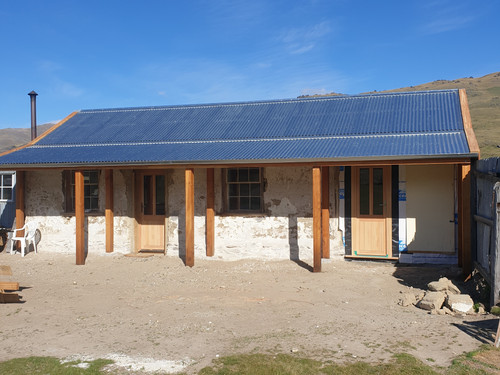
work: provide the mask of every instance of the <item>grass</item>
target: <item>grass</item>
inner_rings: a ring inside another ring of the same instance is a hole
[[[62,375],[94,375],[103,374],[104,367],[113,363],[111,360],[98,359],[90,362],[77,361],[62,363],[59,359],[52,357],[29,357],[27,358],[19,358],[0,363],[0,374],[5,375],[15,375],[28,374],[32,375],[39,374]],[[85,367],[77,367],[80,365]]]
[[[236,355],[219,358],[213,361],[213,365],[203,368],[197,375],[230,375],[234,374],[257,375],[303,375],[398,375],[481,375],[498,374],[500,370],[500,350],[489,346],[483,346],[479,350],[457,357],[448,369],[439,368],[428,365],[408,354],[402,353],[393,355],[393,360],[387,363],[371,364],[359,361],[353,363],[337,364],[331,361],[322,361],[298,357],[294,355],[282,354],[273,355],[265,354],[258,354]],[[89,367],[83,368],[76,367],[81,361],[62,363],[57,358],[49,357],[31,357],[12,360],[0,363],[0,374],[5,375],[35,374],[70,375],[117,374],[104,368],[113,361],[100,359],[88,362],[82,362]]]

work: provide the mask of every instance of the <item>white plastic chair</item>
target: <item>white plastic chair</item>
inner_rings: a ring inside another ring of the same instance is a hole
[[[34,222],[28,222],[21,228],[14,230],[11,238],[10,249],[10,253],[13,254],[14,252],[13,248],[15,242],[20,241],[21,245],[21,254],[24,258],[28,243],[30,242],[33,244],[35,253],[37,253],[36,238],[37,224]],[[15,235],[24,230],[24,236]]]

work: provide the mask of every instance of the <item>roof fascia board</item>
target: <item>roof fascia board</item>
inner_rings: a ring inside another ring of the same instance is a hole
[[[190,168],[210,168],[245,167],[289,167],[312,166],[338,166],[361,165],[421,165],[454,164],[467,165],[478,155],[453,155],[449,157],[425,157],[402,159],[360,159],[304,160],[292,160],[288,161],[268,160],[227,161],[215,163],[210,161],[199,163],[169,163],[145,164],[141,163],[129,164],[114,164],[110,163],[106,164],[51,164],[34,166],[22,165],[9,165],[8,170],[24,171],[46,169],[77,169],[81,170],[104,169],[167,169]],[[4,170],[0,165],[0,171]]]
[[[23,149],[34,145],[42,139],[44,138],[51,133],[70,119],[78,113],[79,113],[79,111],[75,111],[53,126],[41,135],[38,137],[32,140],[28,143],[26,144],[10,150],[0,153],[0,157]]]
[[[468,101],[465,89],[460,89],[459,91],[460,103],[462,115],[464,129],[470,152],[477,154],[477,158],[480,159],[480,150],[474,131],[473,132],[471,117],[469,108]]]

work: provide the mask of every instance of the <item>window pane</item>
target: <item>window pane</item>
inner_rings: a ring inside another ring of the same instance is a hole
[[[157,175],[156,178],[156,215],[164,215],[165,213],[165,176],[161,175]]]
[[[7,200],[11,200],[12,198],[12,188],[3,188],[2,191],[2,199]]]
[[[239,185],[237,184],[229,184],[229,196],[233,196],[231,197],[238,196],[239,194]]]
[[[259,178],[260,173],[258,172],[260,172],[259,168],[250,168],[249,171],[249,181],[254,182],[260,182],[260,176]]]
[[[373,215],[383,215],[384,208],[383,205],[383,168],[374,168],[373,171]]]
[[[235,168],[231,169],[228,169],[228,182],[235,182],[237,181],[237,177],[238,173],[237,169],[233,169]]]
[[[251,184],[251,196],[256,197],[260,197],[260,184]]]
[[[91,171],[87,172],[89,176],[89,183],[94,184],[98,184],[98,172],[96,171]]]
[[[229,209],[232,210],[238,210],[238,198],[234,197],[229,199]]]
[[[369,188],[369,168],[361,168],[359,176],[360,183],[359,187],[360,189],[359,194],[360,192],[360,214],[365,215],[370,215],[369,198],[370,193]]]
[[[248,210],[250,207],[250,201],[248,197],[241,197],[240,200],[240,209],[243,210]]]
[[[143,179],[143,185],[144,195],[143,193],[144,213],[146,215],[151,215],[153,214],[153,210],[152,189],[152,176],[150,175],[146,175]]]
[[[98,210],[98,198],[93,197],[91,198],[90,199],[90,205],[89,209],[92,210]]]
[[[260,210],[260,197],[252,197],[251,200],[251,209],[254,210]]]
[[[84,205],[85,211],[89,211],[90,209],[90,199],[89,197],[85,197],[84,200]]]
[[[89,185],[85,184],[84,187],[84,196],[88,197],[92,194],[90,194],[91,190],[91,187]]]
[[[8,174],[10,175],[3,175],[3,182],[2,186],[7,187],[12,187],[12,175]]]
[[[247,197],[249,196],[250,188],[250,184],[240,184],[240,196],[244,196]]]
[[[238,174],[239,176],[238,181],[241,182],[248,182],[249,180],[249,173],[248,168],[242,168],[238,170]]]

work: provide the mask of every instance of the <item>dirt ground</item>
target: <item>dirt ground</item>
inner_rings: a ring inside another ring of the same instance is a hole
[[[323,261],[323,272],[312,274],[307,264],[293,261],[242,261],[232,262],[196,260],[193,268],[185,267],[179,258],[160,255],[145,258],[126,257],[122,254],[89,255],[85,266],[75,266],[75,256],[50,253],[30,253],[25,258],[2,251],[0,255],[0,265],[10,265],[14,274],[0,279],[20,282],[23,304],[0,304],[0,360],[29,356],[112,358],[133,369],[194,372],[207,365],[216,357],[239,353],[288,353],[299,356],[342,362],[356,360],[375,362],[389,359],[393,353],[407,352],[432,365],[447,366],[458,354],[476,349],[481,343],[492,343],[499,319],[489,315],[472,315],[464,316],[432,315],[413,306],[403,307],[397,304],[403,292],[411,291],[417,294],[429,282],[445,276],[456,281],[459,287],[468,287],[460,282],[458,269],[444,267],[402,266],[386,263],[334,260]]]

